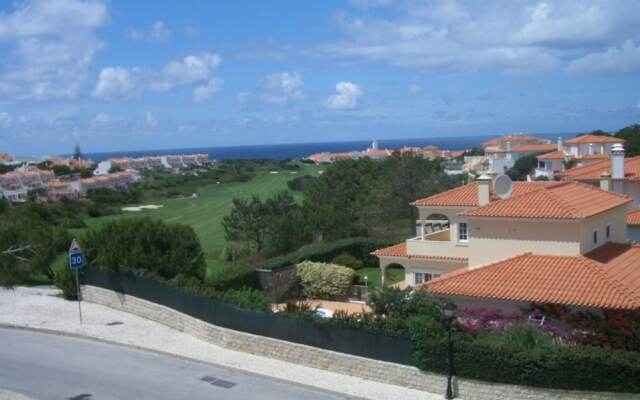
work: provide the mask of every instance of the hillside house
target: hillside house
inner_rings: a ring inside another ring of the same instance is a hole
[[[627,196],[573,181],[557,182],[513,182],[510,191],[497,190],[496,175],[483,175],[477,181],[412,203],[419,211],[417,235],[403,243],[373,252],[379,259],[383,277],[390,266],[402,266],[405,271],[405,285],[424,286],[435,296],[452,299],[460,305],[508,309],[534,302],[593,308],[639,308],[640,302],[640,248],[627,243],[627,207],[633,200]]]

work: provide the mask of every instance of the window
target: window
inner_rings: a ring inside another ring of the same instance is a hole
[[[611,240],[611,225],[609,224],[607,224],[606,227],[605,235],[607,240]]]
[[[435,278],[440,276],[440,274],[430,273],[426,273],[416,272],[415,274],[414,272],[414,277],[415,285],[417,285],[425,283]]]
[[[594,229],[593,232],[593,245],[597,245],[598,243],[598,233],[597,229]]]
[[[466,222],[459,222],[458,225],[458,241],[464,243],[468,242],[468,226]]]

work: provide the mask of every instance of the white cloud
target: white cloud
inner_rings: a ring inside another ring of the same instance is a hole
[[[631,72],[640,69],[640,46],[637,46],[630,40],[619,47],[611,47],[604,51],[591,53],[573,61],[567,66],[567,71],[572,72]]]
[[[12,119],[9,113],[8,112],[0,111],[0,127],[4,128],[8,128],[11,125]]]
[[[207,81],[212,77],[214,69],[220,64],[221,60],[218,54],[205,53],[201,55],[190,55],[185,57],[179,61],[170,61],[163,69],[158,80],[152,83],[151,89],[157,91],[167,91],[179,85],[190,84]]]
[[[422,89],[421,88],[419,85],[415,84],[411,84],[408,89],[408,92],[411,94],[416,94],[420,93]]]
[[[123,123],[127,121],[126,118],[114,116],[110,114],[104,113],[98,113],[91,121],[90,125],[93,127],[107,127]]]
[[[131,97],[136,89],[134,74],[129,69],[118,67],[108,67],[101,70],[95,89],[91,92],[93,96],[99,99],[108,100]]]
[[[106,23],[108,15],[105,3],[101,1],[57,0],[36,0],[17,3],[12,11],[0,14],[0,43],[7,42],[10,50],[7,57],[0,61],[0,95],[12,99],[33,99],[68,98],[76,96],[87,75],[87,71],[96,52],[101,46],[95,35],[95,31]]]
[[[182,86],[196,85],[193,91],[193,102],[200,102],[205,101],[218,92],[224,81],[214,76],[214,71],[221,61],[220,57],[216,54],[205,53],[200,55],[188,55],[181,60],[168,62],[160,71],[148,69],[144,70],[138,67],[130,69],[118,67],[107,67],[102,70],[93,93],[94,97],[105,100],[120,98],[130,98],[148,90],[155,92],[167,92]]]
[[[217,78],[211,78],[207,84],[201,86],[195,87],[193,94],[193,101],[198,103],[206,101],[219,91],[222,84],[222,80]]]
[[[158,123],[154,116],[152,112],[148,111],[147,110],[145,117],[146,125],[148,128],[153,129],[157,127],[158,125]]]
[[[171,31],[166,28],[163,21],[158,20],[153,23],[149,30],[130,29],[129,34],[130,38],[137,41],[142,40],[158,41],[162,41],[167,39],[171,36]]]
[[[266,103],[283,105],[298,100],[303,99],[304,95],[302,91],[302,87],[304,83],[301,75],[296,72],[281,72],[279,73],[270,74],[262,78],[259,84],[260,98]]]
[[[562,66],[589,53],[602,51],[639,38],[636,28],[640,23],[640,3],[632,0],[618,0],[614,8],[607,1],[595,0],[569,1],[524,1],[498,0],[490,2],[459,2],[443,0],[406,0],[389,4],[390,12],[374,13],[337,14],[336,20],[344,35],[342,40],[321,46],[320,54],[367,61],[379,61],[398,66],[423,69],[474,70],[485,68],[514,72],[544,70]],[[384,6],[386,2],[374,2]]]
[[[336,94],[331,96],[324,101],[325,107],[332,109],[351,109],[357,107],[358,101],[362,94],[361,88],[357,85],[350,82],[340,82],[336,84]]]

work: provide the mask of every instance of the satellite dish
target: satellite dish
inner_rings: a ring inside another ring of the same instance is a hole
[[[494,182],[494,191],[496,195],[502,199],[506,199],[511,195],[512,191],[512,180],[506,175],[502,174],[497,176]]]

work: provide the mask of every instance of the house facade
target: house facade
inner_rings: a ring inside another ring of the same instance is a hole
[[[587,135],[582,135],[570,139],[563,143],[562,138],[558,138],[557,150],[541,155],[537,157],[538,163],[535,173],[536,178],[544,177],[552,180],[556,175],[561,174],[567,169],[566,166],[569,162],[579,167],[588,165],[608,160],[616,146],[623,146],[624,140],[609,136]]]
[[[450,298],[462,305],[508,308],[531,302],[562,304],[581,307],[626,308],[640,306],[640,258],[632,273],[638,278],[629,289],[619,285],[617,273],[628,268],[623,262],[619,268],[608,269],[607,263],[618,256],[639,253],[639,249],[627,243],[627,206],[633,201],[627,196],[576,182],[514,182],[509,192],[496,193],[494,176],[484,175],[474,182],[413,203],[419,210],[417,235],[403,243],[373,252],[379,259],[383,277],[390,266],[399,265],[405,269],[405,284],[412,286],[425,286],[433,295]],[[575,294],[574,287],[587,283],[591,282],[582,293],[593,291],[608,294],[599,301]],[[625,299],[607,304],[605,298]]]

